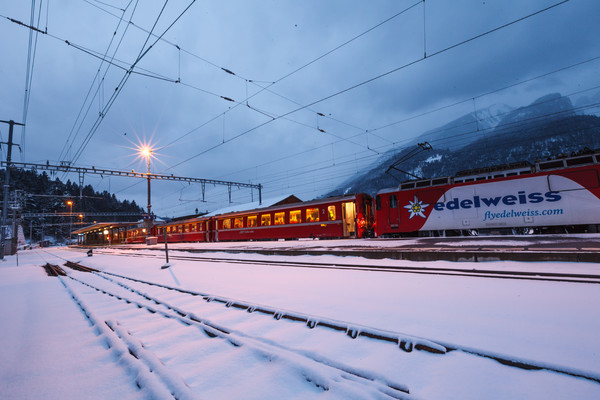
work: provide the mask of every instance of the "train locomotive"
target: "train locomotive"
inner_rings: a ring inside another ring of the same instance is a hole
[[[464,171],[453,177],[445,177],[404,182],[397,188],[379,191],[376,196],[376,237],[395,237],[419,234],[424,235],[445,234],[449,232],[460,234],[476,234],[481,231],[501,232],[508,231],[519,233],[536,231],[555,232],[575,231],[586,232],[596,232],[600,221],[600,152],[537,162],[533,164],[521,163]]]

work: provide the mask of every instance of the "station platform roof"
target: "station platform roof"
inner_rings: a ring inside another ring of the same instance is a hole
[[[141,222],[100,222],[72,231],[72,234],[86,234],[98,231],[102,231],[105,229],[109,229],[130,226],[139,225]]]

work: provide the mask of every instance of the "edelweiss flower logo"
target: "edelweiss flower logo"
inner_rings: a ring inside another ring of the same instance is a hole
[[[421,216],[419,217],[426,218],[424,212],[425,208],[429,206],[429,204],[423,204],[421,200],[420,202],[416,196],[414,198],[414,203],[413,201],[409,201],[409,205],[403,206],[409,211],[410,215],[409,219],[411,219],[416,215]]]

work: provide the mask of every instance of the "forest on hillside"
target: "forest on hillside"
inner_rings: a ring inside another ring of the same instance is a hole
[[[135,201],[118,200],[115,195],[107,191],[96,192],[91,185],[81,186],[69,180],[65,183],[56,178],[51,178],[45,171],[40,173],[34,170],[23,170],[11,167],[9,185],[9,208],[7,224],[11,224],[13,213],[22,223],[26,238],[32,237],[33,242],[42,240],[42,234],[46,237],[51,237],[60,242],[69,237],[70,229],[98,222],[136,221],[142,218],[143,208],[137,205]],[[20,216],[35,213],[53,214],[58,213],[70,213],[72,216],[38,216],[22,219]],[[129,213],[133,215],[126,215],[86,216],[91,213],[105,213],[110,214]],[[0,170],[0,183],[4,186],[5,176],[5,170]],[[0,197],[4,201],[3,190]]]

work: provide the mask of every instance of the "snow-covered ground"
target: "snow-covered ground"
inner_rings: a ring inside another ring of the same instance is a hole
[[[84,252],[63,248],[26,250],[10,257],[0,264],[0,361],[0,398],[61,399],[99,398],[172,398],[169,392],[178,392],[178,398],[244,399],[325,398],[505,399],[510,398],[545,399],[600,399],[600,285],[332,269],[273,266],[268,264],[173,260],[171,268],[161,269],[164,259],[127,256],[124,250],[87,257]],[[97,275],[65,269],[71,278],[49,278],[40,266],[47,262],[62,265],[65,259],[120,275],[308,316],[313,321],[338,321],[360,329],[384,332],[498,354],[507,359],[527,360],[593,379],[544,370],[523,370],[460,351],[437,355],[422,351],[403,352],[397,345],[360,336],[355,339],[328,328],[308,329],[305,325],[241,310],[110,275]],[[598,264],[490,262],[476,265],[495,269],[572,271],[598,275]],[[405,261],[369,260],[369,264],[445,267],[470,267],[466,264],[444,262],[410,263]],[[296,261],[319,261],[329,263],[365,263],[360,257],[288,257]],[[168,304],[193,313],[210,325],[180,323]],[[197,327],[210,331],[212,325],[227,327],[229,333],[199,334]],[[275,259],[267,256],[244,255],[254,261]],[[390,389],[389,385],[409,388],[410,394]],[[120,297],[110,297],[95,288]]]

